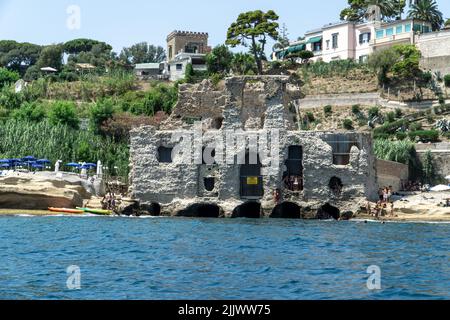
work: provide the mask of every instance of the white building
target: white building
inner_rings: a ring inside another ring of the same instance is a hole
[[[416,35],[431,32],[431,23],[415,19],[407,19],[388,22],[374,21],[359,23],[344,21],[326,25],[319,29],[312,30],[305,33],[304,40],[293,42],[289,47],[274,52],[273,57],[274,60],[283,60],[288,54],[304,50],[308,50],[314,52],[314,57],[311,61],[320,61],[329,62],[334,60],[353,59],[362,62],[366,61],[369,55],[376,50],[388,47],[397,44],[416,44]]]

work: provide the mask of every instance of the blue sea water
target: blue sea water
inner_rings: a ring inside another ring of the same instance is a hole
[[[94,217],[0,217],[0,299],[270,299],[450,299],[450,224],[400,223],[379,223],[277,220],[152,218],[153,219]],[[79,266],[81,274],[81,290],[69,290],[66,284],[68,277],[66,268],[73,265]],[[381,271],[381,290],[369,290],[367,267],[377,265]]]

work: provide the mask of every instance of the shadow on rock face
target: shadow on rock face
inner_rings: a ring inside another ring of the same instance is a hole
[[[338,220],[340,217],[340,210],[337,208],[333,206],[328,203],[327,203],[318,209],[316,218],[321,220],[325,220],[333,218],[333,219]]]
[[[212,204],[193,204],[187,208],[178,212],[177,216],[181,217],[204,218],[219,218],[221,215],[221,209],[218,205]]]
[[[247,202],[237,207],[233,210],[232,218],[261,218],[261,204],[257,202]]]
[[[297,204],[290,202],[285,202],[276,206],[273,210],[270,217],[273,218],[298,219],[302,218],[301,217],[301,208]]]

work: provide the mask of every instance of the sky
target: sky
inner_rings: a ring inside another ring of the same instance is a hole
[[[272,9],[280,16],[279,25],[286,24],[291,41],[296,39],[308,30],[317,28],[328,23],[338,21],[340,11],[347,6],[347,0],[174,0],[170,1],[140,0],[38,0],[0,0],[0,40],[12,40],[35,43],[41,45],[64,42],[77,38],[89,38],[107,42],[118,52],[124,47],[143,41],[165,47],[166,36],[173,30],[185,30],[210,33],[210,45],[214,46],[225,42],[227,29],[241,12],[259,9],[266,11]],[[450,0],[438,0],[439,7],[445,18],[450,18]]]

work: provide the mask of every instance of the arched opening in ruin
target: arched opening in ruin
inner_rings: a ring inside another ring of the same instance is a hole
[[[301,207],[294,203],[290,202],[283,202],[275,207],[272,212],[270,217],[273,218],[296,219],[300,219],[301,217]]]
[[[234,209],[232,214],[232,218],[261,218],[261,214],[262,208],[260,203],[252,201],[243,204],[239,206]]]
[[[205,178],[204,179],[204,186],[206,191],[211,192],[214,190],[215,186],[215,178],[213,177],[207,177]]]
[[[241,198],[250,199],[258,199],[262,198],[264,194],[263,183],[263,178],[261,174],[261,170],[262,166],[259,155],[255,153],[246,152],[244,164],[240,164],[240,194]]]
[[[341,134],[333,134],[327,136],[325,140],[332,148],[333,158],[333,165],[349,165],[350,161],[350,153],[353,146],[359,147],[358,143],[351,135]]]
[[[332,219],[338,220],[340,217],[340,210],[336,207],[333,206],[328,203],[326,203],[326,204],[319,208],[318,212],[317,213],[317,219],[319,219],[324,220],[334,218]]]
[[[220,130],[222,128],[224,119],[223,117],[216,117],[218,118],[214,118],[211,124],[211,129]]]
[[[159,203],[153,202],[150,204],[142,204],[139,209],[141,213],[141,214],[153,216],[160,216],[161,214],[161,206]]]
[[[185,209],[180,211],[180,212],[176,215],[181,217],[200,218],[219,218],[221,214],[221,209],[218,205],[214,204],[202,203],[198,203],[190,206]]]
[[[337,177],[332,177],[329,182],[329,188],[333,194],[333,195],[338,196],[339,196],[342,194],[343,184],[341,179]]]
[[[302,191],[304,186],[303,181],[303,150],[302,146],[290,146],[288,150],[288,158],[285,162],[286,170],[283,175],[283,180],[285,188],[291,191],[296,192]]]

